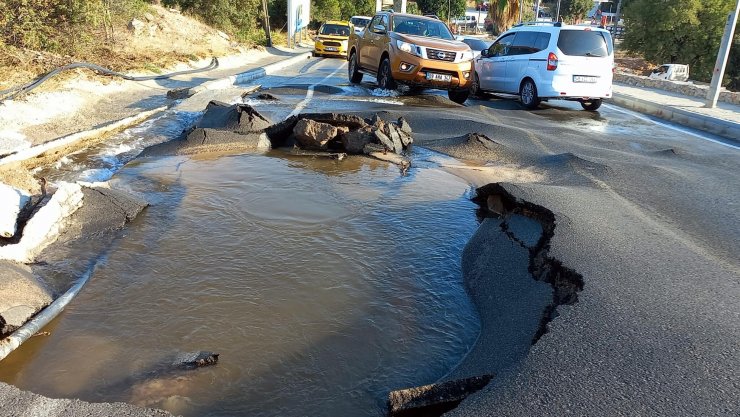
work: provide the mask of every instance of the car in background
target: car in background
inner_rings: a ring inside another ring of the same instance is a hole
[[[367,16],[352,16],[349,21],[354,27],[355,34],[358,34],[364,30],[370,22],[372,18]]]
[[[678,81],[688,81],[689,77],[689,65],[679,64],[664,64],[659,67],[653,70],[649,76],[649,78],[654,79],[660,79]]]
[[[351,83],[360,83],[364,74],[375,76],[381,89],[394,90],[399,83],[415,87],[430,88],[446,90],[450,99],[458,103],[463,103],[469,97],[469,87],[472,76],[472,66],[473,52],[467,45],[456,40],[447,25],[440,20],[422,16],[384,11],[376,14],[367,29],[359,35],[353,35],[350,40],[348,73]]]
[[[614,66],[614,49],[610,33],[604,29],[587,26],[575,26],[558,23],[532,22],[518,25],[505,32],[487,49],[482,51],[475,63],[474,82],[472,88],[474,93],[491,92],[517,94],[526,108],[531,109],[537,108],[542,100],[561,99],[580,102],[584,109],[594,111],[600,107],[603,99],[611,97]]]
[[[348,49],[349,35],[354,32],[351,22],[345,21],[326,21],[320,28],[315,39],[315,46],[313,56],[333,56],[346,58]]]
[[[488,11],[489,9],[489,3],[485,1],[477,4],[476,5],[475,10],[478,11]]]
[[[480,37],[464,36],[458,36],[457,39],[466,44],[470,47],[473,52],[475,58],[479,57],[483,49],[488,49],[494,41],[492,40],[481,39]]]
[[[456,17],[451,20],[451,24],[457,26],[464,26],[468,28],[475,28],[477,21],[476,17],[469,15],[462,16]]]

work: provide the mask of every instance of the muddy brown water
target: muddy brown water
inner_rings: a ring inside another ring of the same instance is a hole
[[[289,156],[276,150],[267,155],[242,155],[195,159],[171,158],[134,161],[116,175],[113,186],[140,192],[152,205],[128,227],[101,259],[89,283],[63,314],[48,327],[51,336],[34,338],[2,363],[0,380],[52,397],[75,397],[90,401],[125,401],[164,409],[187,416],[305,416],[384,416],[388,390],[432,383],[453,369],[474,343],[479,329],[479,321],[463,286],[460,264],[462,249],[478,226],[467,183],[422,161],[404,178],[395,166],[358,157],[338,161]],[[211,350],[222,354],[217,366],[166,376],[152,371],[176,351]]]

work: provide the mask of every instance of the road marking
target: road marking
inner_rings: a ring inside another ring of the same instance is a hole
[[[315,87],[321,84],[328,79],[332,77],[341,69],[345,66],[346,62],[345,62],[334,70],[334,71],[325,77],[320,81],[309,86],[307,90],[306,96],[285,119],[289,118],[298,114],[309,104],[313,97]]]
[[[651,122],[657,125],[678,131],[682,133],[688,134],[701,139],[718,144],[738,150],[740,150],[740,146],[713,139],[698,133],[673,125],[655,120],[634,111],[623,109],[617,106],[608,104],[604,104],[603,106],[616,111],[633,116],[642,120]]]

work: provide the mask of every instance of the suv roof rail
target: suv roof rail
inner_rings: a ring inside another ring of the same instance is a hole
[[[526,22],[522,22],[514,25],[513,27],[519,27],[527,25],[532,25],[530,26],[539,25],[551,25],[555,27],[560,27],[562,26],[562,22],[542,21],[528,21]]]

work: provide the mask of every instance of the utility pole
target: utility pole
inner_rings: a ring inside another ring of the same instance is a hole
[[[536,1],[535,16],[535,21],[538,21],[539,17],[540,5],[540,0],[534,0]]]
[[[557,8],[556,17],[555,21],[558,22],[560,21],[560,8],[561,0],[558,0],[557,4]]]
[[[263,12],[263,20],[266,39],[266,47],[272,47],[272,44],[270,28],[269,19],[268,0],[262,0]]]
[[[715,108],[719,97],[721,84],[724,75],[736,24],[737,26],[738,16],[740,12],[740,0],[737,0],[734,12],[730,13],[728,16],[723,38],[721,44],[714,69],[710,87],[707,96],[707,102],[705,107],[710,108]]]

